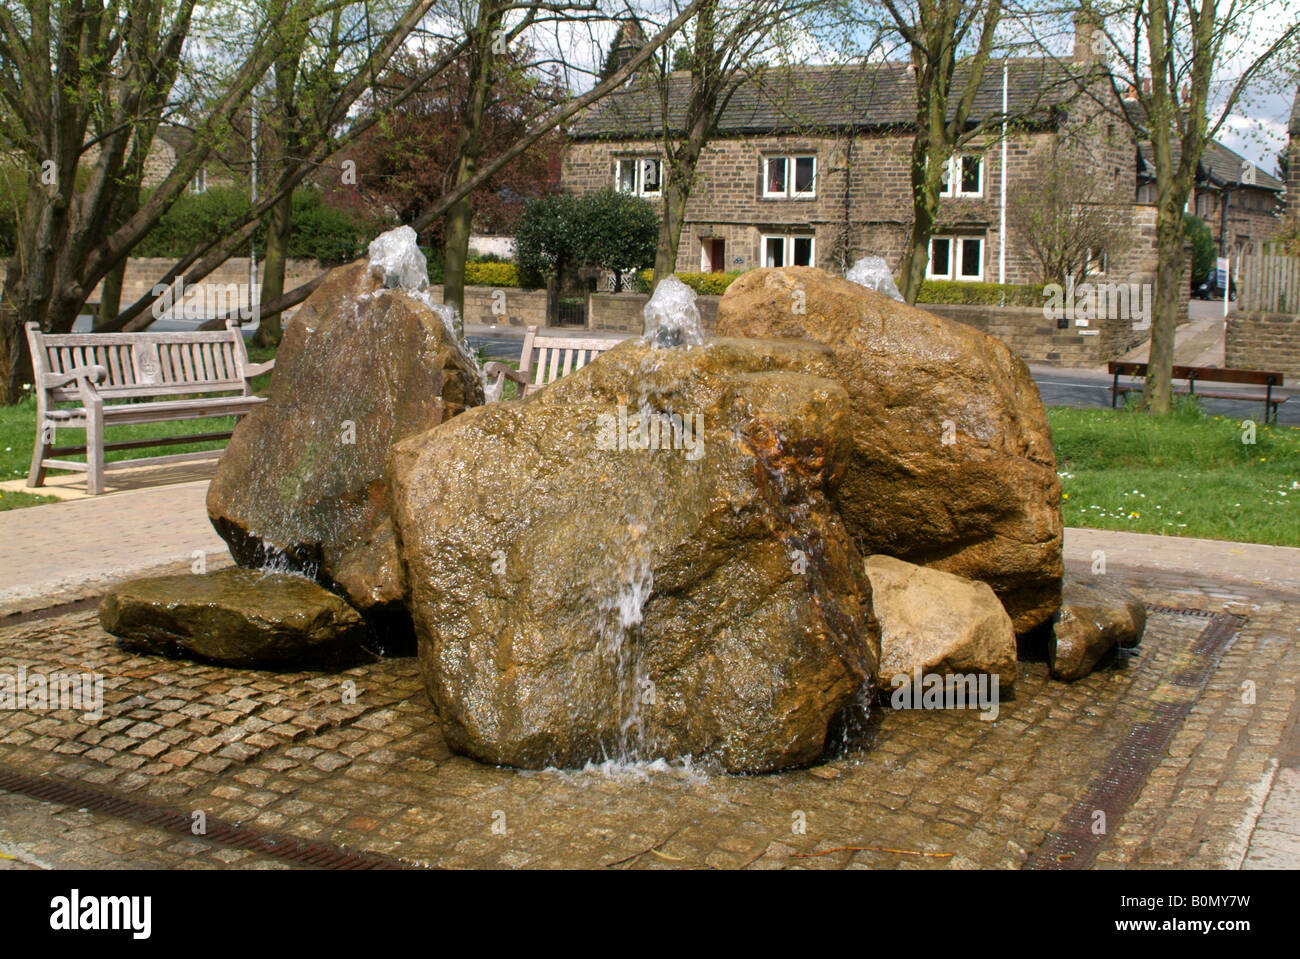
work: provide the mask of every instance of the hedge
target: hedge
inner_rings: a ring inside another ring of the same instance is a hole
[[[699,295],[722,295],[733,281],[741,275],[743,271],[720,273],[676,273],[675,275]],[[638,292],[650,292],[653,270],[643,270],[636,277],[635,286]]]
[[[519,270],[515,263],[507,262],[497,262],[481,260],[468,262],[465,267],[465,281],[466,286],[520,287]]]
[[[1045,303],[1042,286],[1033,284],[1024,285],[955,281],[923,281],[917,300],[919,303],[969,305],[1002,305],[1005,297],[1005,306],[1017,306],[1040,307]]]

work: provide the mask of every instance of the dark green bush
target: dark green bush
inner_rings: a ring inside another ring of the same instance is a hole
[[[1192,245],[1192,257],[1191,278],[1195,283],[1204,280],[1217,265],[1217,249],[1210,227],[1200,218],[1192,214],[1184,212],[1183,219],[1184,233]]]
[[[1040,307],[1044,304],[1043,287],[1037,284],[1021,285],[978,282],[927,280],[923,282],[916,301],[920,303],[981,305],[998,305]]]

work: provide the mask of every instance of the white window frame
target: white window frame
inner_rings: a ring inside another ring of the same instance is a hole
[[[189,185],[189,191],[193,194],[201,194],[207,191],[207,184],[206,167],[200,167],[196,172]]]
[[[808,153],[791,153],[793,154],[767,155],[762,156],[762,196],[766,199],[811,199],[816,197],[816,191],[818,174],[817,167],[817,155]],[[799,160],[809,160],[812,164],[812,189],[807,191],[799,191],[795,188],[797,164]],[[784,189],[778,191],[770,191],[768,187],[769,181],[769,164],[774,161],[782,161],[785,165]]]
[[[814,235],[805,233],[793,234],[774,234],[767,233],[761,234],[759,263],[764,267],[768,267],[767,256],[768,240],[778,240],[783,242],[783,267],[793,265],[795,241],[805,239],[809,241],[809,266],[816,266],[816,239]]]
[[[941,189],[940,196],[947,198],[980,198],[984,196],[984,192],[986,176],[986,167],[985,156],[981,153],[958,153],[950,157],[946,164],[947,180],[947,185]],[[975,191],[965,191],[961,189],[962,160],[966,158],[977,160],[979,165],[979,185]]]
[[[968,235],[933,235],[930,240],[930,247],[927,265],[926,279],[962,282],[984,282],[985,237]],[[960,266],[964,244],[973,242],[979,244],[979,273],[973,276],[960,274]],[[947,273],[941,274],[934,272],[933,246],[936,241],[949,241],[949,268]]]
[[[646,154],[633,156],[622,156],[616,157],[614,173],[614,188],[617,192],[626,193],[630,192],[623,189],[623,163],[634,163],[633,188],[630,195],[646,198],[657,198],[663,196],[663,161],[659,155]],[[649,191],[645,189],[644,171],[646,162],[653,162],[658,165],[659,173],[659,186],[657,190]]]

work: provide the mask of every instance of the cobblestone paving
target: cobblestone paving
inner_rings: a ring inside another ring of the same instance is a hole
[[[1052,683],[1042,663],[1024,663],[1022,679],[994,722],[980,721],[974,711],[875,711],[866,745],[816,768],[769,776],[734,777],[678,768],[526,772],[490,767],[451,754],[442,741],[411,659],[389,660],[331,676],[238,671],[135,656],[118,650],[89,611],[0,629],[0,669],[95,670],[105,675],[105,716],[96,724],[70,712],[0,712],[0,767],[79,781],[226,820],[387,854],[418,864],[457,867],[1015,868],[1023,865],[1098,776],[1116,743],[1156,704],[1181,693],[1170,686],[1207,619],[1154,613],[1139,657],[1074,684]],[[1110,830],[1098,867],[1240,865],[1284,738],[1295,719],[1300,620],[1287,597],[1260,598],[1236,607],[1236,594],[1150,584],[1141,590],[1149,602],[1233,611],[1249,617],[1129,811]],[[0,851],[32,865],[145,866],[277,865],[243,851],[0,792]],[[1254,704],[1242,703],[1245,682],[1253,682]]]

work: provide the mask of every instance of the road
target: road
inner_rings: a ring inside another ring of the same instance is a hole
[[[1045,405],[1081,408],[1109,408],[1111,378],[1106,374],[1093,371],[1030,365],[1030,369]],[[468,339],[472,347],[483,350],[490,358],[518,360],[521,338],[512,335],[471,332]],[[1202,401],[1202,409],[1213,414],[1253,419],[1262,423],[1263,403],[1207,399]],[[1283,424],[1300,427],[1300,397],[1280,406],[1279,421]]]
[[[1045,405],[1082,408],[1110,406],[1110,379],[1105,373],[1031,365],[1031,370]],[[467,340],[474,349],[480,349],[491,359],[518,360],[522,332],[497,332],[481,327],[471,330]],[[1202,400],[1202,408],[1211,413],[1244,418],[1251,417],[1262,423],[1263,403],[1216,400]],[[1279,421],[1283,424],[1300,427],[1300,397],[1280,406]],[[167,321],[157,322],[153,328],[157,330],[176,330],[193,329],[199,321]],[[88,326],[89,318],[84,316],[82,325]],[[251,327],[245,334],[251,336]],[[575,330],[577,336],[584,331]]]

